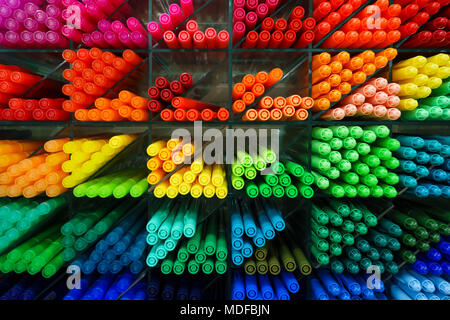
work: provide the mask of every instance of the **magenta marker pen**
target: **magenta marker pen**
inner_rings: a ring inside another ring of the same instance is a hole
[[[123,31],[128,31],[128,30],[125,25],[121,22],[117,20],[111,23],[111,30],[117,34],[118,34]]]
[[[264,3],[260,4],[259,4],[256,9],[256,13],[258,17],[258,21],[260,21],[264,19],[269,13],[269,7]]]
[[[44,11],[40,10],[37,10],[34,15],[34,19],[39,23],[44,25],[47,19],[47,15]]]
[[[118,38],[117,34],[112,31],[106,31],[104,34],[104,39],[108,44],[114,48],[121,48],[122,45]]]
[[[26,2],[23,9],[28,16],[34,16],[34,14],[38,9],[39,11],[39,7],[35,4],[31,2],[28,2],[27,4]]]
[[[276,9],[279,4],[279,0],[266,0],[265,4],[267,5],[269,10],[268,9],[268,13],[269,15],[273,13]]]
[[[111,31],[111,22],[110,22],[106,20],[102,19],[103,20],[99,20],[97,24],[100,31],[104,33],[107,31]]]
[[[3,25],[7,30],[10,30],[18,33],[22,31],[23,29],[23,27],[21,23],[13,18],[8,18],[4,20]]]
[[[34,40],[37,44],[40,47],[45,46],[43,45],[47,44],[47,41],[45,32],[37,30],[39,31],[33,31],[33,38]]]
[[[244,8],[245,4],[245,0],[233,0],[233,9],[242,8]]]
[[[58,7],[54,5],[48,5],[45,10],[47,14],[48,17],[59,18],[60,18],[61,14],[61,9]]]
[[[47,3],[50,5],[55,5],[53,6],[61,7],[62,5],[62,1],[60,0],[47,0]]]
[[[46,38],[47,42],[51,44],[52,46],[60,48],[67,48],[69,45],[69,41],[65,38],[61,36],[61,35],[54,31],[50,31],[46,32]]]
[[[258,18],[258,17],[256,13],[252,11],[251,11],[247,13],[245,18],[245,22],[247,30],[255,29]]]
[[[0,5],[0,16],[4,18],[8,18],[12,16],[13,12],[13,10],[9,7],[5,5]]]
[[[26,18],[23,23],[24,26],[27,30],[32,31],[44,30],[44,26],[39,24],[35,19],[31,18]]]
[[[92,2],[88,2],[90,3],[86,4],[86,10],[87,12],[90,16],[95,18],[95,20],[105,19],[109,16],[107,14],[103,12],[99,6],[96,3]]]
[[[184,17],[183,21],[184,20],[188,18],[194,13],[194,9],[192,0],[180,0],[180,3]]]
[[[137,31],[133,31],[131,34],[131,39],[136,46],[142,49],[144,49],[148,47],[148,40],[147,36]]]
[[[159,20],[160,24],[164,31],[170,31],[174,29],[174,26],[171,18],[169,14],[164,13],[159,16]]]
[[[94,43],[96,47],[107,48],[111,47],[106,43],[106,42],[104,39],[103,33],[99,31],[95,31],[90,34],[91,39]]]
[[[67,25],[63,25],[61,29],[61,33],[66,37],[71,40],[77,43],[81,43],[82,41],[82,33],[78,30],[72,27]]]
[[[245,5],[245,9],[248,11],[255,11],[258,5],[259,0],[246,0]]]
[[[24,46],[31,47],[35,46],[35,43],[33,38],[33,34],[31,31],[25,30],[20,33],[20,37],[21,41],[26,45]]]
[[[233,23],[235,23],[239,21],[244,21],[245,19],[246,13],[245,9],[241,8],[238,8],[233,11]]]
[[[5,5],[6,5],[12,9],[16,9],[21,8],[22,4],[22,1],[20,0],[6,0],[4,1]]]
[[[82,36],[82,41],[85,45],[89,47],[93,47],[94,46],[94,42],[91,38],[90,34],[88,33],[84,33]]]
[[[131,34],[130,32],[126,30],[123,30],[118,33],[118,38],[120,42],[121,42],[123,47],[134,48],[135,48],[135,44],[134,43],[131,39]]]
[[[242,22],[238,22],[233,25],[233,31],[232,40],[233,44],[235,44],[241,40],[245,34],[246,29],[246,25]]]
[[[19,34],[13,31],[6,31],[5,35],[5,39],[6,43],[10,46],[14,46],[14,47],[18,46],[22,46],[24,44],[21,40]]]
[[[116,8],[111,4],[109,0],[97,0],[96,3],[101,9],[104,12],[108,15],[110,15],[114,12]]]
[[[152,21],[148,23],[147,28],[152,37],[152,40],[155,44],[155,42],[159,42],[163,37],[164,32],[160,26],[157,22]]]
[[[63,7],[67,7],[66,8],[72,4],[73,3],[78,2],[75,0],[61,0],[61,5],[62,3]]]
[[[142,34],[147,34],[147,32],[138,19],[134,17],[129,17],[126,22],[127,26],[130,31],[135,32],[133,31],[139,32]]]
[[[184,20],[184,16],[181,7],[177,4],[171,4],[169,7],[169,13],[172,20],[173,25],[176,27],[180,25]]]
[[[49,30],[54,31],[58,31],[60,30],[62,26],[61,24],[56,18],[52,17],[48,17],[45,23],[45,24]]]
[[[27,17],[27,15],[23,9],[15,9],[13,13],[13,17],[17,22],[22,23]]]

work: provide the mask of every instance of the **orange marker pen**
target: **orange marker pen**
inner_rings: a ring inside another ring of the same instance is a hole
[[[365,64],[369,63],[373,63],[375,59],[375,54],[374,52],[370,50],[367,50],[357,55],[356,57],[359,57],[363,59],[363,63]]]
[[[276,108],[284,108],[282,107],[286,106],[286,100],[285,98],[280,96],[281,97],[277,97],[273,99],[273,107]]]
[[[296,111],[294,107],[290,105],[287,105],[281,109],[283,116],[283,120],[286,119],[288,119],[295,115],[295,111]]]
[[[365,82],[367,77],[365,73],[362,71],[358,71],[354,73],[353,74],[352,78],[349,82],[352,86],[355,85],[361,84]]]
[[[329,53],[325,52],[312,56],[312,70],[314,70],[320,67],[320,66],[329,64],[331,60],[331,56]]]
[[[251,91],[255,96],[257,98],[264,94],[265,90],[265,88],[263,84],[259,83],[255,83],[251,89]]]
[[[286,103],[295,107],[296,108],[300,106],[302,102],[302,98],[298,95],[292,95],[286,98]]]
[[[268,79],[264,84],[265,88],[267,88],[271,87],[277,82],[281,80],[283,76],[283,71],[279,68],[275,68],[271,70],[268,75]]]
[[[119,108],[118,111],[120,116],[124,118],[129,118],[131,117],[131,113],[133,110],[133,108],[129,106],[125,105],[122,104]]]
[[[252,74],[248,74],[243,77],[242,82],[245,86],[247,91],[248,90],[251,90],[256,81],[256,80],[255,76],[251,75]]]
[[[325,81],[323,81],[313,86],[312,87],[312,98],[316,98],[327,93],[331,90],[331,86],[329,82]]]
[[[341,72],[343,68],[343,66],[341,62],[337,61],[334,61],[329,64],[329,65],[331,69],[331,73],[333,74],[337,74]]]
[[[330,85],[332,87],[338,87],[341,82],[342,81],[340,75],[336,74],[331,74],[328,78],[323,81],[327,81]]]
[[[266,121],[270,119],[270,114],[269,110],[265,109],[257,109],[258,116],[258,120],[261,121]]]
[[[147,110],[143,109],[133,109],[131,113],[131,120],[134,121],[148,121],[149,119],[149,113]]]
[[[309,115],[307,111],[308,110],[302,109],[296,109],[295,112],[294,116],[290,118],[291,120],[302,121],[306,120],[307,119]]]
[[[119,113],[117,110],[111,109],[104,109],[102,110],[101,111],[100,116],[103,121],[111,122],[112,121],[123,121],[124,119]]]
[[[322,65],[317,69],[312,72],[312,84],[314,84],[327,77],[331,74],[331,67],[327,65]]]
[[[256,109],[247,109],[242,118],[242,120],[247,121],[255,121],[258,117],[258,113]]]
[[[128,50],[123,51],[122,56],[125,61],[133,66],[136,66],[141,63],[143,59],[141,57],[131,50],[127,49]]]
[[[330,106],[330,100],[329,102],[328,98],[320,98],[314,100],[314,105],[312,109],[313,111],[318,112],[323,110],[327,110]]]
[[[115,110],[119,110],[120,106],[124,105],[123,104],[122,101],[120,101],[117,97],[116,99],[112,99],[110,103],[110,107]]]
[[[232,92],[232,96],[233,100],[236,100],[242,98],[242,97],[246,91],[246,86],[242,83],[238,83],[234,85]]]
[[[131,105],[131,99],[137,95],[127,90],[121,90],[118,95],[118,99],[124,103],[125,104]]]
[[[314,99],[313,99],[310,97],[304,97],[303,96],[302,101],[300,106],[305,109],[309,109],[313,107],[314,105]]]
[[[111,104],[111,100],[107,98],[103,98],[103,97],[95,100],[94,104],[96,108],[102,110],[109,109]]]
[[[88,117],[89,121],[101,121],[101,117],[100,115],[101,111],[100,110],[95,108],[92,108],[88,110]]]
[[[268,96],[266,96],[259,100],[259,107],[267,109],[270,109],[273,105],[274,102],[272,98]],[[234,108],[233,109],[234,111]]]
[[[349,62],[344,65],[344,67],[352,71],[358,70],[362,67],[364,63],[362,58],[357,56],[352,58],[351,58]]]
[[[342,83],[338,86],[337,90],[341,92],[342,95],[345,95],[351,92],[351,88],[352,88],[350,84],[351,83],[345,82],[340,82]]]
[[[369,76],[376,72],[376,68],[375,64],[371,63],[367,63],[363,65],[362,70],[367,76]]]
[[[277,121],[281,120],[283,116],[283,112],[279,109],[275,108],[272,108],[270,111],[270,120],[273,121]]]
[[[266,83],[269,79],[269,74],[267,72],[261,71],[262,72],[258,72],[255,77],[255,81],[258,83],[262,83],[266,88]]]
[[[255,100],[255,95],[251,92],[245,92],[242,97],[242,101],[247,105],[245,106],[251,105]]]
[[[77,109],[74,114],[76,120],[81,121],[89,121],[88,114],[88,110],[86,109]]]
[[[235,113],[240,113],[244,111],[246,107],[246,105],[244,101],[242,100],[236,100],[235,102],[234,100],[232,107],[232,111]]]
[[[337,61],[344,65],[350,61],[350,55],[349,53],[345,51],[342,51],[332,57],[331,60],[331,62]]]

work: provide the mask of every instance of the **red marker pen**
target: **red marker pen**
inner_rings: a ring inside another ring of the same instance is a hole
[[[313,30],[315,28],[316,24],[316,20],[314,18],[310,17],[304,19],[302,25],[303,23],[303,29],[306,30]]]
[[[170,90],[176,95],[182,95],[185,91],[185,89],[180,81],[176,80],[175,80],[170,83]]]
[[[304,48],[308,46],[314,39],[314,32],[310,30],[306,30],[300,35],[298,39],[293,46],[295,48]]]
[[[160,114],[163,121],[174,121],[174,112],[170,109],[163,109]]]
[[[269,17],[268,17],[264,19],[261,25],[261,29],[264,30],[271,32],[274,27],[275,24],[273,19]]]
[[[298,32],[300,31],[302,27],[302,23],[300,19],[294,19],[292,20],[291,20],[288,26],[288,29],[293,31],[297,33]]]
[[[206,38],[203,32],[199,31],[196,31],[193,36],[193,47],[196,49],[206,49],[207,47]]]
[[[195,109],[188,109],[186,112],[186,117],[188,121],[196,121],[201,119],[201,116],[200,111],[199,111]]]
[[[178,109],[173,112],[173,116],[176,121],[186,121],[187,119],[186,112],[187,111],[182,109]]]
[[[229,42],[229,36],[228,32],[229,31],[223,30],[219,32],[217,36],[216,45],[218,49],[223,49],[228,48]]]
[[[192,76],[188,73],[181,73],[179,79],[181,83],[182,83],[183,87],[187,89],[193,86],[193,80]]]
[[[178,41],[182,49],[192,49],[192,39],[190,35],[187,31],[183,30],[178,34]]]
[[[292,30],[288,30],[284,35],[283,41],[282,42],[279,47],[284,49],[286,48],[290,48],[293,44],[296,38],[296,33]]]
[[[327,22],[320,22],[316,27],[314,30],[315,36],[314,43],[315,41],[315,43],[319,41],[327,34],[331,31],[331,25]]]
[[[170,102],[174,97],[174,96],[173,92],[169,89],[164,89],[160,91],[160,96],[163,101]]]
[[[276,23],[275,21],[275,27],[274,25],[275,30],[284,31],[287,29],[287,25],[288,25],[286,20],[282,18],[278,19],[277,19]]]
[[[169,87],[170,83],[167,78],[160,76],[155,79],[155,84],[158,89],[164,89]]]
[[[313,18],[317,21],[319,21],[326,16],[331,12],[331,3],[327,1],[326,1],[324,2],[323,2],[316,7],[313,12]]]
[[[279,30],[276,31],[272,33],[270,41],[268,45],[268,48],[278,48],[282,42],[284,38],[283,32]]]
[[[155,86],[148,88],[148,94],[151,99],[159,99],[160,95],[160,90]]]
[[[253,30],[247,34],[246,39],[242,44],[242,48],[244,48],[251,49],[256,47],[258,40],[259,37],[258,32],[257,32]]]
[[[295,19],[300,19],[300,20],[304,17],[305,11],[303,7],[301,6],[296,6],[292,11],[289,17],[288,22],[289,22]]]
[[[165,31],[163,37],[164,41],[169,49],[179,49],[179,43],[177,38],[175,34],[171,31]]]
[[[217,48],[217,33],[215,29],[213,28],[207,28],[205,31],[205,35],[207,46],[210,50],[211,49]]]
[[[213,111],[212,110],[207,108],[201,111],[201,117],[203,121],[210,121],[214,120],[217,116],[217,113]]]
[[[262,49],[266,48],[269,43],[271,36],[269,32],[267,31],[263,31],[259,34],[258,41],[256,47],[257,48]]]
[[[160,101],[156,100],[150,100],[148,103],[148,109],[153,112],[157,112],[161,111],[163,107]]]

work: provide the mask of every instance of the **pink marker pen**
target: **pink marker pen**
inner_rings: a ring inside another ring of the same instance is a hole
[[[66,37],[71,40],[77,43],[81,43],[82,41],[82,33],[78,30],[72,27],[67,25],[63,25],[61,29],[61,33]]]
[[[245,6],[245,2],[247,1],[243,0],[233,0],[233,8],[234,10],[238,8],[244,8]]]
[[[246,28],[245,24],[242,22],[238,22],[233,25],[233,29],[232,40],[233,44],[235,44],[241,40],[245,34]]]
[[[373,105],[369,103],[364,103],[361,105],[357,106],[357,109],[356,116],[366,116],[372,114],[373,110]]]
[[[135,48],[135,46],[132,40],[131,39],[131,34],[130,32],[126,30],[123,30],[118,33],[118,37],[119,41],[123,44],[123,47]]]
[[[251,30],[255,28],[257,23],[258,17],[256,13],[252,11],[251,11],[247,13],[245,18],[245,22],[247,30]]]
[[[95,2],[91,1],[86,4],[86,11],[89,15],[97,20],[104,19],[106,19],[108,16]]]
[[[54,31],[50,31],[46,32],[46,38],[47,42],[51,44],[53,46],[60,48],[67,48],[69,45],[69,41],[65,38],[61,36],[61,35]]]
[[[106,31],[104,34],[104,39],[108,44],[114,48],[121,48],[122,46],[122,45],[118,38],[117,34],[112,31]]]
[[[23,46],[24,44],[21,40],[19,34],[18,34],[15,32],[11,31],[7,31],[5,34],[5,42],[10,46],[16,47],[17,46]]]
[[[321,119],[328,121],[332,121],[341,120],[346,116],[345,112],[342,108],[338,107],[336,108],[327,110],[327,111],[320,116]]]
[[[159,24],[156,22],[152,21],[148,23],[147,28],[152,37],[152,42],[155,43],[160,41],[163,37],[164,32],[163,31]]]
[[[62,1],[60,0],[47,0],[47,3],[51,5],[54,5],[60,7],[62,6]]]
[[[26,2],[23,9],[28,16],[33,16],[36,11],[39,10],[39,7],[35,4],[31,2],[28,2],[27,4]],[[0,11],[1,13],[1,9],[0,7]]]
[[[97,6],[99,6],[101,10],[109,16],[110,15],[115,11],[116,7],[108,0],[97,0],[96,2]]]
[[[342,99],[342,103],[343,105],[348,104],[353,104],[357,106],[358,106],[362,105],[365,101],[365,97],[363,94],[359,93],[356,93],[349,95]]]
[[[131,32],[131,39],[136,46],[140,48],[144,49],[148,47],[148,37],[144,34],[138,31],[135,31]]]
[[[90,34],[91,39],[94,43],[96,47],[107,48],[111,47],[105,42],[103,35],[103,33],[99,31],[95,31]]]
[[[12,9],[17,9],[21,7],[22,5],[22,1],[20,0],[6,0],[4,1],[5,5],[6,5]]]
[[[246,0],[245,3],[245,9],[248,11],[255,11],[258,5],[259,0]]]
[[[5,5],[0,5],[0,17],[7,18],[11,17],[13,13],[13,10],[9,7]]]
[[[246,13],[245,9],[241,8],[238,8],[233,11],[233,23],[235,23],[239,21],[244,21],[245,19]]]
[[[371,97],[372,97],[375,95],[377,91],[375,86],[368,84],[361,87],[360,87],[356,90],[353,92],[357,92],[363,94],[366,98]]]
[[[372,97],[366,98],[366,102],[373,103],[371,104],[377,105],[381,105],[387,102],[388,96],[384,91],[379,91]]]
[[[387,108],[394,108],[398,106],[400,102],[400,98],[398,96],[394,95],[390,96],[388,96],[388,98],[385,104]]]
[[[91,38],[90,34],[88,33],[84,33],[82,36],[82,41],[85,45],[89,47],[93,47],[94,46],[94,42]]]
[[[101,20],[99,20],[97,24],[99,30],[104,33],[107,31],[111,31],[111,22],[103,19]]]
[[[345,112],[345,116],[351,117],[355,115],[356,115],[357,111],[357,107],[353,104],[348,104],[343,107],[343,108]]]
[[[194,9],[192,0],[180,0],[180,4],[183,12],[184,17],[183,21],[184,20],[188,18],[194,13]]]
[[[395,108],[389,108],[387,111],[387,112],[386,116],[381,119],[384,120],[389,120],[394,121],[400,118],[401,114],[401,111],[399,109]]]
[[[27,15],[23,9],[15,9],[13,13],[13,17],[17,22],[22,23],[27,17]]]
[[[169,13],[173,23],[174,27],[176,27],[180,25],[184,20],[184,16],[181,7],[177,4],[171,4],[169,7]]]
[[[388,83],[387,79],[380,77],[379,78],[371,79],[367,82],[367,84],[371,84],[375,86],[378,89],[376,90],[381,90],[385,89],[388,84]]]
[[[59,18],[61,17],[61,10],[58,6],[54,5],[48,5],[45,10],[46,13],[48,17]]]
[[[378,105],[374,106],[372,115],[373,115],[378,118],[380,118],[384,117],[387,113],[387,108],[383,105]]]
[[[4,20],[3,25],[7,30],[10,30],[18,33],[23,30],[23,26],[22,25],[20,22],[13,18],[8,18]]]
[[[258,17],[258,21],[262,21],[269,13],[269,6],[268,8],[267,4],[262,3],[258,5],[256,9],[256,13]]]
[[[399,84],[395,83],[389,83],[383,91],[384,91],[389,95],[397,95],[400,91],[401,88]]]
[[[39,23],[44,25],[47,18],[47,14],[43,11],[41,10],[37,10],[34,15],[34,19]]]
[[[117,34],[118,34],[123,31],[128,31],[127,27],[121,22],[117,20],[111,23],[111,30]]]
[[[33,38],[37,45],[41,47],[47,44],[47,41],[45,32],[37,30],[39,31],[33,31]]]
[[[31,31],[25,30],[20,33],[20,37],[21,41],[26,45],[24,46],[31,47],[35,46],[35,43],[33,38],[33,34]]]
[[[159,16],[159,22],[164,31],[170,31],[174,29],[174,26],[171,18],[169,14],[164,13]]]
[[[135,31],[140,33],[143,35],[147,34],[147,32],[138,19],[134,17],[131,17],[127,19],[126,23],[129,30],[133,32]]]
[[[24,26],[27,30],[32,31],[44,30],[44,26],[39,24],[35,19],[31,18],[26,18],[23,23]]]
[[[59,31],[61,28],[61,23],[56,18],[52,17],[48,17],[46,20],[45,24],[49,30],[55,31]]]
[[[266,0],[265,4],[268,6],[269,11],[268,13],[269,15],[273,13],[276,9],[279,4],[279,0]]]

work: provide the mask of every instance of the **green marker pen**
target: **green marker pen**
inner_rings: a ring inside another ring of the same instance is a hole
[[[323,238],[327,238],[329,235],[329,230],[326,226],[318,224],[315,220],[316,219],[311,219],[311,230],[316,233],[318,237]]]
[[[311,208],[311,212],[312,216],[316,222],[320,225],[325,225],[329,223],[329,217],[327,213],[314,204],[312,204]]]
[[[367,240],[361,238],[361,237],[357,239],[356,240],[356,246],[360,252],[367,253],[370,249],[370,245]]]
[[[363,270],[367,270],[372,264],[373,266],[373,263],[369,258],[365,257],[363,258],[359,261],[359,267]]]
[[[383,248],[380,252],[380,256],[382,260],[387,262],[392,261],[393,261],[394,256],[391,250],[387,249],[388,248]]]
[[[272,167],[273,171],[276,175],[280,175],[284,173],[286,169],[284,164],[280,162],[275,162],[274,164],[273,162],[271,169]]]
[[[366,225],[364,223],[360,222],[359,222],[355,224],[355,232],[360,235],[364,235],[368,233],[368,229]]]
[[[356,139],[352,137],[348,137],[344,139],[343,140],[343,148],[348,150],[353,149],[356,147],[357,143]]]
[[[318,140],[312,140],[311,145],[311,150],[315,153],[319,154],[323,156],[327,156],[331,151],[331,148],[329,144]]]
[[[245,168],[247,168],[253,165],[253,160],[251,156],[249,154],[244,151],[240,150],[241,151],[237,151],[237,155],[238,163],[242,164]]]
[[[311,247],[311,252],[314,257],[315,257],[317,262],[322,265],[328,265],[329,263],[329,256],[327,253],[319,251],[319,250],[314,246]]]
[[[173,262],[174,254],[172,251],[163,261],[161,264],[161,272],[164,274],[169,274],[172,272],[174,261]]]
[[[352,185],[344,183],[343,183],[340,185],[344,188],[345,196],[351,198],[355,198],[357,195],[357,188]]]
[[[133,198],[137,198],[143,195],[148,189],[148,182],[146,178],[142,178],[142,179],[132,186],[129,192],[130,192],[130,194]]]
[[[272,193],[275,197],[279,198],[283,197],[285,193],[284,189],[281,185],[277,185],[272,187]]]
[[[380,160],[387,160],[391,158],[392,157],[392,153],[389,149],[381,147],[372,147],[371,154],[373,154],[377,156]]]
[[[205,274],[211,274],[213,272],[214,268],[214,263],[212,259],[210,258],[208,258],[202,265],[202,272]]]
[[[232,173],[236,176],[240,176],[244,175],[244,166],[238,163],[239,162],[234,162],[232,165]]]
[[[308,186],[312,185],[314,182],[314,176],[310,173],[309,172],[305,172],[301,177],[300,180],[301,183]]]
[[[380,185],[383,189],[383,193],[385,197],[390,198],[395,198],[397,195],[398,194],[396,189],[393,187],[389,185],[384,184],[380,184]]]
[[[383,166],[379,166],[372,168],[372,170],[371,171],[376,178],[380,179],[384,179],[388,174],[388,170]]]
[[[221,274],[225,274],[227,270],[227,265],[226,261],[215,260],[215,269],[216,273]]]
[[[279,180],[279,184],[286,187],[286,186],[290,185],[292,181],[291,180],[290,176],[287,174],[285,173],[283,174],[279,176],[278,175]]]
[[[244,171],[244,175],[247,179],[251,180],[255,179],[257,175],[257,170],[252,166],[248,166],[250,167],[246,167]]]
[[[398,265],[393,261],[389,261],[385,263],[385,265],[386,271],[392,274],[397,274],[399,271]]]
[[[243,178],[239,176],[232,174],[231,179],[232,185],[234,189],[239,190],[243,189],[245,185],[245,182]]]
[[[336,151],[342,149],[343,145],[343,140],[339,138],[335,137],[328,142],[330,147],[333,151]]]
[[[378,184],[378,180],[376,176],[372,174],[369,174],[363,177],[362,176],[361,182],[367,186],[370,187],[374,186]]]
[[[341,172],[347,172],[351,170],[352,166],[351,162],[345,159],[342,159],[342,160],[338,162],[337,167]]]
[[[327,127],[332,131],[333,135],[334,136],[342,139],[348,137],[348,136],[350,132],[349,128],[346,126],[329,126],[331,127]]]
[[[399,183],[399,178],[397,174],[392,172],[389,172],[385,178],[382,180],[386,183],[390,185],[395,185]]]
[[[367,253],[367,256],[372,260],[378,260],[380,259],[380,255],[378,250],[374,247],[371,247]]]
[[[257,185],[253,182],[249,182],[245,188],[247,195],[252,198],[256,198],[259,194],[259,189]]]
[[[401,118],[401,120],[414,121],[425,121],[429,116],[429,112],[424,109],[420,107],[410,111],[402,111]]]
[[[330,194],[337,198],[341,198],[345,196],[345,191],[343,187],[333,182],[330,182],[330,187],[325,191]]]
[[[388,137],[385,138],[377,139],[378,140],[374,143],[378,146],[381,147],[386,148],[391,151],[395,151],[399,149],[401,145],[399,141],[396,139]]]
[[[277,159],[276,154],[272,149],[268,148],[259,148],[260,154],[264,160],[267,164],[271,163],[271,164],[275,162]]]
[[[330,161],[329,161],[326,159],[316,155],[312,155],[311,158],[311,167],[321,171],[326,171],[330,169],[331,165]]]
[[[374,259],[373,264],[378,266],[381,274],[383,274],[385,272],[385,268],[384,264],[380,261],[379,260],[375,260]]]
[[[257,169],[255,170],[261,171],[265,169],[267,165],[263,158],[260,156],[258,155],[254,157],[253,161],[254,167]]]
[[[296,177],[302,177],[305,172],[305,169],[300,164],[287,160],[289,161],[285,161],[285,165],[284,166],[287,172],[291,174]],[[280,174],[282,174],[281,172]]]
[[[341,243],[342,241],[342,235],[338,230],[334,229],[330,229],[329,234],[329,240],[333,243]]]
[[[405,261],[412,264],[413,263],[416,261],[416,257],[414,253],[410,250],[402,248],[403,249],[400,249],[398,253],[399,253],[400,257]]]
[[[315,182],[315,183],[318,188],[323,190],[328,188],[329,186],[329,182],[328,178],[324,177],[316,172],[314,171],[312,171],[311,174],[313,175]]]
[[[429,236],[429,239],[431,243],[436,243],[440,242],[441,239],[440,236],[439,232],[431,232]]]
[[[258,185],[259,193],[264,197],[270,197],[272,194],[272,190],[271,186],[265,183],[259,183]]]
[[[342,236],[342,241],[344,245],[348,246],[353,245],[355,240],[353,235],[352,235],[349,233],[343,233]]]
[[[293,185],[288,185],[290,186],[285,187],[285,194],[290,198],[295,198],[297,197],[299,192],[297,188]],[[304,192],[306,195],[310,195],[309,188],[312,192],[311,198],[314,193],[310,187],[308,186],[303,186],[304,188],[308,188],[308,191],[306,191],[302,190],[302,195],[306,198],[308,198],[303,195]]]
[[[353,261],[352,261],[348,259],[343,258],[341,260],[345,266],[347,271],[352,274],[358,274],[360,270],[358,264]]]
[[[314,127],[312,130],[312,136],[313,138],[325,141],[328,141],[332,139],[333,137],[333,132],[331,129],[327,128]]]
[[[353,185],[355,185],[359,183],[359,177],[356,173],[352,172],[341,173],[341,178],[347,183]]]
[[[279,181],[278,176],[274,174],[269,174],[271,175],[265,175],[263,176],[264,180],[269,186],[273,186],[277,185]]]
[[[390,132],[389,128],[387,126],[383,125],[371,125],[373,126],[368,126],[364,129],[369,130],[370,130],[374,132],[378,138],[385,138],[389,136]]]
[[[371,154],[364,156],[361,157],[361,161],[366,164],[370,167],[373,168],[379,166],[381,162],[379,158],[375,155]]]
[[[340,229],[344,232],[347,233],[353,233],[355,229],[355,227],[354,223],[350,220],[344,220],[342,224]]]
[[[419,225],[414,232],[414,236],[419,239],[421,240],[425,240],[429,238],[429,234],[427,230],[423,227]]]
[[[311,235],[311,240],[313,245],[318,250],[323,252],[327,252],[329,249],[329,243],[325,239],[317,237],[313,232]]]
[[[442,96],[434,96],[421,99],[420,100],[421,104],[433,106],[438,106],[443,108],[447,108],[449,106],[450,102],[450,98],[444,95],[440,95]],[[433,91],[433,94],[435,94],[435,91]]]
[[[336,243],[332,243],[330,246],[330,254],[333,256],[338,256],[342,255],[342,246]]]
[[[331,151],[327,158],[331,163],[335,164],[342,160],[342,156],[340,152],[338,151],[333,151],[335,150]]]
[[[355,162],[356,161],[360,158],[358,153],[354,150],[345,150],[343,151],[342,152],[342,156],[345,160],[346,159],[351,162]]]
[[[361,260],[362,256],[358,249],[354,247],[347,247],[346,246],[345,251],[347,258],[353,261],[357,262]]]
[[[354,205],[355,204],[351,203],[349,205],[351,210],[350,213],[350,219],[353,221],[358,222],[362,220],[363,216],[362,210]]]
[[[416,243],[416,247],[419,251],[424,252],[429,251],[431,247],[429,243],[426,242],[421,240],[418,240]]]
[[[436,220],[432,218],[422,211],[418,209],[410,209],[407,213],[407,214],[415,219],[420,225],[425,227],[426,228],[431,231],[437,231],[439,228],[438,224]]]
[[[383,190],[383,188],[377,185],[370,187],[370,195],[375,198],[379,198],[383,196],[384,195]]]
[[[398,159],[394,157],[393,157],[388,160],[382,162],[382,165],[391,170],[393,170],[399,167],[400,165],[400,163]]]
[[[392,220],[403,228],[407,230],[411,230],[411,231],[415,230],[418,226],[418,225],[417,221],[413,218],[396,210],[395,210],[391,213],[390,217]]]
[[[349,135],[354,138],[357,139],[361,138],[364,132],[362,128],[358,126],[350,126],[348,127],[349,131]]]
[[[197,274],[200,269],[200,267],[199,263],[195,260],[190,260],[188,263],[188,272],[191,274]]]
[[[330,208],[326,206],[323,206],[322,208],[322,212],[323,212],[328,216],[329,220],[329,221],[333,226],[337,227],[343,224],[343,218],[336,212]]]
[[[330,267],[333,273],[338,274],[342,274],[345,270],[345,268],[341,261],[337,260],[334,260],[330,262]]]
[[[345,217],[349,216],[350,212],[350,207],[345,203],[344,202],[332,199],[329,199],[328,202],[331,207],[343,217]]]
[[[364,142],[357,142],[356,145],[355,150],[361,155],[366,155],[370,153],[371,149],[370,145]]]
[[[177,260],[176,259],[173,265],[173,270],[174,274],[179,275],[183,274],[187,263]]]
[[[326,171],[320,173],[332,180],[336,180],[340,176],[340,172],[337,168],[333,167],[330,167],[330,169]]]
[[[370,173],[370,167],[366,164],[361,162],[361,161],[357,161],[352,163],[352,167],[355,172],[360,176],[364,176]]]

